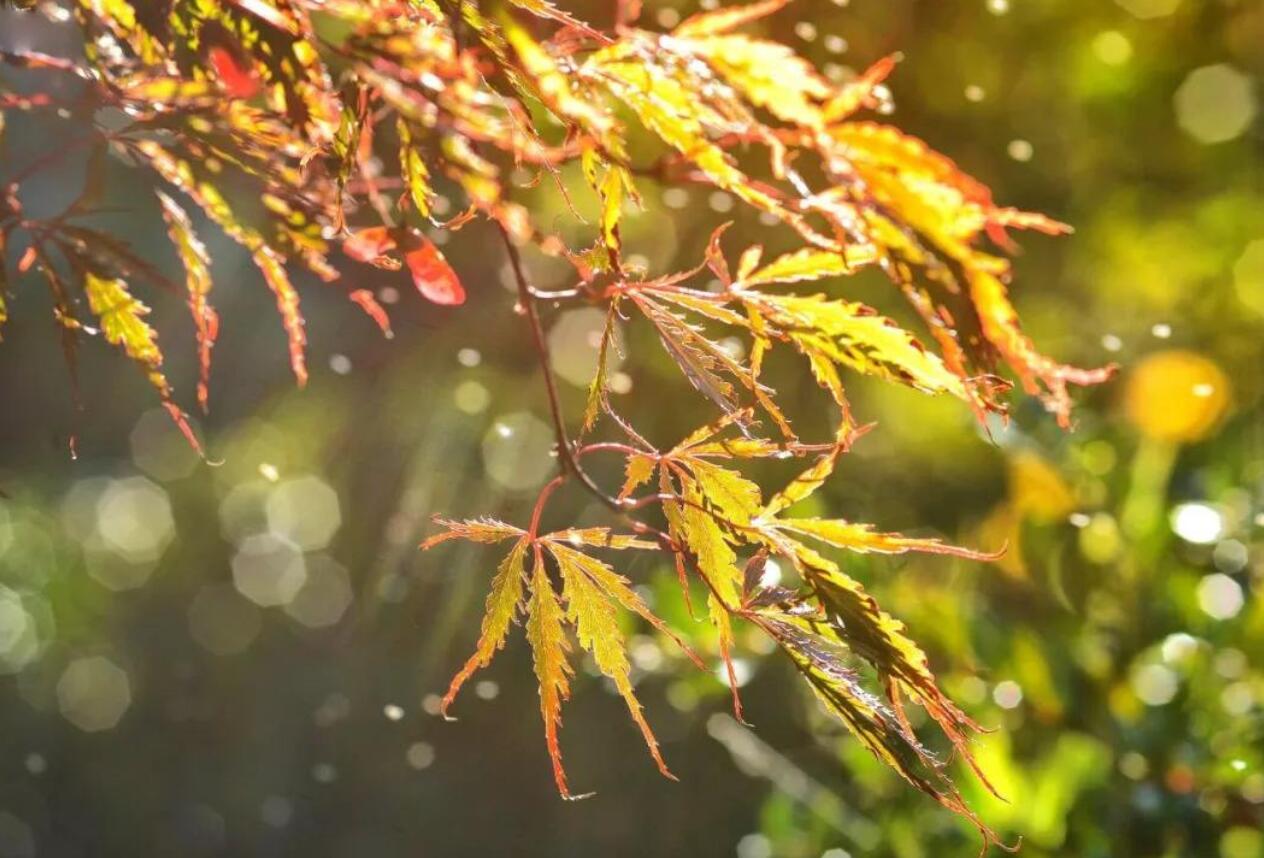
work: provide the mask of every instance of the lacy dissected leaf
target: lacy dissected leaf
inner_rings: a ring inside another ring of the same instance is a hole
[[[622,240],[619,227],[623,212],[625,200],[635,197],[635,189],[630,174],[625,167],[612,163],[607,169],[604,176],[597,189],[602,201],[602,206],[600,222],[602,240],[609,253],[612,267],[617,271],[619,267],[619,255],[622,245]]]
[[[760,487],[738,471],[718,464],[717,460],[736,458],[753,458],[778,455],[782,448],[769,442],[753,438],[724,439],[721,434],[726,428],[741,421],[741,415],[733,415],[701,428],[659,458],[665,474],[669,474],[681,483],[682,494],[695,497],[700,507],[714,516],[731,530],[743,528],[762,512],[763,503]]]
[[[445,528],[445,531],[429,538],[421,544],[421,549],[426,550],[441,543],[454,539],[459,539],[488,544],[522,536],[525,532],[517,527],[489,518],[475,520],[457,521],[436,517],[436,523]]]
[[[657,468],[657,460],[652,456],[640,454],[632,454],[626,459],[625,468],[625,480],[619,494],[619,498],[628,498],[639,488],[651,480]]]
[[[878,253],[874,246],[866,244],[849,246],[839,251],[828,251],[806,248],[784,255],[764,266],[746,275],[741,276],[741,285],[748,288],[771,284],[788,284],[849,275],[861,267],[877,261]]]
[[[1070,229],[1046,217],[996,207],[986,186],[962,172],[953,161],[931,150],[924,142],[888,126],[866,123],[839,123],[829,133],[862,178],[873,198],[937,252],[962,267],[968,281],[969,304],[947,313],[931,309],[929,299],[907,289],[916,308],[931,325],[954,371],[964,379],[989,364],[986,347],[995,348],[1013,369],[1028,392],[1040,396],[1062,425],[1069,425],[1070,400],[1066,384],[1098,384],[1109,378],[1114,369],[1080,370],[1044,357],[1021,331],[1003,283],[1009,272],[1009,262],[980,252],[973,246],[984,232],[1003,245],[1009,244],[1003,229],[1010,226],[1057,234]],[[899,240],[899,226],[871,213],[867,221],[882,228],[890,246],[911,263],[933,270],[939,264],[914,240]],[[946,316],[964,324],[975,318],[984,338],[984,348],[968,337],[950,338],[941,321]],[[956,289],[956,277],[947,271],[940,277]],[[975,395],[976,410],[987,404],[985,393]]]
[[[669,303],[715,321],[742,328],[751,328],[750,319],[725,305],[731,300],[728,296],[677,287],[663,288],[647,287],[639,290],[640,294],[651,294],[659,301]]]
[[[119,279],[100,276],[88,271],[84,278],[84,287],[90,309],[99,321],[102,334],[107,342],[122,349],[127,356],[144,368],[160,391],[167,394],[168,386],[160,371],[163,357],[157,343],[156,333],[143,319],[151,310],[130,294],[125,282]]]
[[[700,329],[643,295],[634,295],[633,300],[655,326],[662,344],[691,385],[727,414],[736,414],[740,410],[736,400],[733,384],[720,373],[725,373],[731,377],[745,378],[745,370],[721,346],[707,338]]]
[[[619,137],[613,133],[616,127],[613,118],[590,99],[575,90],[575,76],[562,69],[555,58],[520,25],[510,16],[502,16],[504,38],[513,49],[528,81],[533,85],[533,94],[558,118],[573,124],[591,137],[611,155],[623,157],[623,150]]]
[[[726,152],[707,137],[707,126],[725,124],[697,94],[698,90],[646,56],[629,53],[619,44],[614,50],[599,52],[587,61],[585,68],[590,75],[604,82],[636,115],[644,125],[664,142],[692,162],[718,186],[733,193],[744,201],[761,210],[781,215],[785,212],[775,198],[751,181],[733,162]]]
[[[688,552],[708,588],[708,616],[716,629],[720,653],[732,693],[735,716],[742,721],[742,708],[731,653],[734,639],[730,616],[743,599],[744,576],[730,541],[740,539],[733,530],[749,521],[751,496],[754,491],[754,510],[758,509],[758,488],[736,472],[721,468],[703,459],[679,454],[680,447],[669,457],[665,457],[660,472],[660,491],[678,496],[680,501],[664,501],[663,508],[671,537]],[[687,597],[688,591],[682,567],[681,583]]]
[[[607,312],[598,350],[597,366],[588,390],[587,399],[581,431],[585,433],[591,430],[596,423],[606,401],[608,380],[609,352],[612,347],[617,317],[617,302],[611,302]]]
[[[820,106],[834,94],[834,87],[816,71],[814,67],[788,47],[776,42],[729,34],[682,39],[684,47],[704,59],[731,85],[740,91],[752,105],[765,109],[781,120],[815,130],[822,128],[826,121]]]
[[[633,691],[623,636],[618,624],[617,605],[637,614],[677,642],[696,663],[698,657],[653,613],[627,582],[605,563],[579,551],[574,546],[653,549],[658,545],[601,528],[574,529],[552,533],[534,540],[515,527],[491,520],[459,522],[439,520],[448,530],[422,543],[424,549],[453,538],[489,543],[512,539],[516,540],[494,577],[476,649],[451,682],[440,709],[445,713],[462,686],[477,670],[488,665],[505,640],[524,600],[527,551],[534,552],[526,605],[526,633],[533,652],[548,746],[559,791],[564,797],[571,798],[562,764],[557,732],[561,722],[561,704],[569,695],[570,664],[563,619],[573,624],[581,646],[592,654],[599,669],[615,683],[661,772],[671,777]],[[557,599],[544,564],[544,550],[555,561],[562,584],[562,604]]]
[[[708,586],[724,606],[732,607],[740,603],[743,577],[736,555],[715,515],[708,511],[708,500],[696,480],[680,469],[671,475],[664,469],[660,474],[661,489],[664,493],[678,496],[681,501],[665,501],[663,507],[671,536],[688,549]],[[677,485],[672,484],[673,476]]]
[[[261,92],[271,108],[319,141],[328,141],[337,129],[340,109],[304,11],[287,0],[254,0],[233,3],[175,2],[168,20],[172,41],[172,57],[193,77],[203,74],[208,66],[218,74],[216,80],[232,98],[249,98]]]
[[[642,539],[638,537],[614,532],[608,528],[600,527],[574,528],[555,532],[540,537],[540,541],[551,544],[567,544],[575,546],[586,546],[619,550],[632,549],[645,549],[652,550],[660,548],[658,543]]]
[[[749,416],[748,412],[722,416],[718,419],[695,430],[675,446],[667,456],[677,459],[719,458],[726,459],[758,458],[785,455],[785,447],[769,440],[750,436],[728,437],[725,433],[730,427],[742,425]]]
[[[710,295],[664,285],[649,284],[631,293],[632,300],[655,326],[664,347],[693,386],[719,406],[726,417],[745,426],[752,416],[749,409],[739,407],[731,379],[741,384],[774,421],[789,440],[795,438],[788,421],[773,397],[773,391],[758,381],[757,364],[746,366],[725,346],[709,338],[702,328],[665,306],[668,302],[718,321],[748,327],[747,319],[711,299]]]
[[[786,6],[789,0],[763,0],[751,4],[720,8],[702,12],[688,18],[673,31],[673,35],[679,37],[695,37],[720,35],[772,14]]]
[[[204,154],[184,153],[164,147],[154,140],[145,139],[135,143],[134,151],[164,179],[189,196],[215,224],[252,254],[267,246],[279,259],[299,261],[322,279],[328,281],[337,277],[325,258],[326,245],[309,203],[278,186],[259,189],[254,203],[259,209],[247,217],[244,194],[230,202],[221,187],[226,177],[208,168]],[[280,165],[273,163],[259,169],[280,169]]]
[[[185,210],[168,195],[159,191],[157,194],[168,229],[168,233],[185,269],[188,304],[194,322],[198,352],[199,378],[197,393],[198,401],[204,411],[208,409],[211,352],[218,334],[219,318],[207,299],[212,288],[209,254],[193,229],[192,224]]]
[[[857,674],[845,665],[845,645],[826,628],[806,618],[774,609],[763,612],[754,619],[781,647],[824,705],[880,760],[895,770],[911,784],[950,810],[968,819],[984,837],[985,847],[997,841],[996,836],[966,804],[943,768],[943,763],[927,750],[898,711],[864,688]]]
[[[962,379],[949,370],[938,356],[927,350],[909,333],[890,320],[863,304],[828,299],[823,296],[799,296],[744,293],[742,298],[763,315],[769,326],[783,333],[802,351],[818,353],[837,363],[862,373],[905,384],[928,393],[946,393],[964,399],[970,398]]]
[[[475,651],[452,680],[441,704],[441,713],[446,717],[447,711],[463,684],[478,670],[488,665],[498,650],[503,647],[510,628],[514,621],[524,593],[525,558],[529,547],[528,539],[519,539],[500,565],[494,578],[486,602],[485,612],[477,645]]]
[[[1093,385],[1105,382],[1115,373],[1115,366],[1086,370],[1061,364],[1041,354],[1030,339],[1023,333],[1017,314],[1009,300],[1004,284],[998,277],[983,271],[973,271],[970,277],[970,294],[978,310],[984,333],[1000,351],[1017,374],[1027,392],[1040,396],[1045,405],[1063,427],[1069,427],[1071,402],[1067,384]]]
[[[297,291],[291,282],[282,262],[272,250],[262,246],[252,257],[264,276],[265,281],[274,294],[278,311],[288,338],[290,363],[294,376],[300,386],[306,385],[307,373],[305,358],[306,339]]]
[[[952,160],[934,151],[923,141],[889,126],[871,122],[849,122],[832,126],[830,136],[842,147],[853,167],[865,177],[882,183],[878,194],[891,193],[897,195],[887,201],[901,204],[901,213],[909,217],[909,223],[938,237],[947,236],[962,238],[976,234],[986,221],[986,210],[992,206],[991,192],[986,186],[964,173]],[[936,193],[923,193],[919,208],[903,211],[903,204],[913,204],[918,189]],[[941,222],[937,226],[925,218],[937,217]],[[899,185],[888,182],[888,178],[899,179]],[[897,193],[902,187],[909,196]]]
[[[783,538],[769,540],[770,547],[791,559],[803,580],[809,586],[838,638],[873,666],[884,683],[889,702],[902,718],[901,695],[905,695],[926,710],[966,763],[978,772],[969,745],[970,737],[981,730],[938,686],[925,653],[907,634],[904,624],[884,611],[860,583],[843,571],[839,566],[802,543]]]
[[[401,167],[401,175],[413,206],[421,217],[429,218],[431,210],[430,199],[431,189],[429,172],[415,139],[409,123],[401,117],[397,124],[400,146],[399,154]]]
[[[717,511],[725,521],[744,526],[761,511],[762,499],[759,486],[736,471],[699,457],[673,458],[673,465],[688,469],[706,506]]]
[[[164,408],[191,447],[200,454],[202,449],[184,413],[172,400],[171,387],[162,371],[163,355],[158,345],[156,333],[143,318],[151,311],[130,293],[126,282],[120,279],[107,277],[89,271],[84,274],[84,288],[90,310],[99,321],[101,332],[107,342],[119,348],[143,370],[148,380],[161,397]],[[61,316],[67,334],[72,333],[70,324],[74,318]],[[73,370],[73,349],[68,346],[67,357]]]
[[[598,669],[613,682],[643,736],[650,753],[662,774],[675,780],[660,754],[657,740],[644,717],[642,708],[633,691],[630,675],[631,669],[613,598],[628,606],[628,599],[643,616],[652,616],[624,580],[597,559],[557,544],[550,544],[547,548],[557,563],[562,580],[568,618],[574,625],[580,646],[592,654]],[[655,620],[655,626],[662,627],[661,621]]]
[[[877,531],[869,524],[848,522],[843,520],[779,518],[767,525],[797,536],[807,536],[833,547],[861,553],[901,554],[911,551],[956,556],[972,560],[987,561],[996,559],[997,555],[980,552],[946,543],[934,538],[914,538],[895,533]]]
[[[557,733],[561,723],[561,705],[570,695],[569,681],[573,671],[567,657],[570,648],[563,626],[564,615],[545,568],[542,551],[536,548],[530,580],[530,592],[526,633],[533,655],[535,671],[539,686],[541,714],[545,725],[546,743],[551,760],[557,789],[564,798],[573,798],[568,788]]]

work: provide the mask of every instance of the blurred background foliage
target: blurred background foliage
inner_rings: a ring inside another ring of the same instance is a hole
[[[560,803],[550,783],[526,649],[518,639],[443,724],[436,695],[471,646],[493,558],[473,548],[418,555],[430,514],[521,516],[552,467],[540,385],[492,233],[471,225],[445,244],[472,297],[456,312],[420,305],[389,273],[373,284],[398,332],[389,342],[339,298],[309,283],[303,294],[315,371],[308,390],[293,389],[280,328],[247,260],[208,228],[224,325],[213,373],[212,413],[199,425],[216,466],[201,464],[154,405],[143,378],[100,343],[84,349],[78,414],[40,290],[16,281],[0,361],[0,721],[0,855],[417,855],[968,856],[979,848],[969,828],[900,782],[824,716],[765,641],[743,637],[737,670],[753,731],[732,720],[722,679],[696,671],[644,628],[632,640],[639,692],[681,784],[663,782],[600,682],[581,682],[562,737],[574,782],[599,794],[579,804]],[[1264,375],[1264,6],[1254,0],[804,0],[766,25],[841,80],[889,51],[906,55],[891,84],[897,119],[993,187],[999,200],[1074,223],[1072,239],[1026,238],[1015,294],[1029,330],[1049,354],[1083,365],[1120,361],[1119,380],[1082,396],[1075,432],[1063,435],[1033,403],[1017,403],[1013,422],[981,431],[966,409],[888,386],[852,385],[856,413],[877,423],[820,497],[821,511],[1009,553],[993,566],[945,558],[853,559],[853,568],[925,646],[950,692],[993,732],[979,742],[979,758],[1008,804],[971,790],[982,818],[1034,855],[1264,857]],[[646,211],[625,221],[625,246],[656,272],[692,266],[731,198],[646,186]],[[621,406],[655,440],[675,439],[707,417],[646,332],[624,330],[628,360],[615,380]],[[578,414],[601,313],[577,309],[551,318],[550,345]],[[120,228],[146,253],[175,266],[131,176],[120,167],[108,174]],[[180,301],[151,297],[178,389],[194,386],[192,332]],[[708,633],[687,614],[670,571],[647,557],[626,570],[671,622]],[[75,39],[44,20],[0,15],[0,45],[69,52]],[[0,174],[19,168],[75,123],[35,120],[11,127]],[[72,168],[49,176],[26,205],[53,212],[79,189]],[[878,277],[831,284],[900,318],[906,312]],[[558,500],[558,523],[605,520],[578,493]],[[693,5],[650,0],[645,20],[669,28]],[[769,227],[739,218],[733,245],[780,240]],[[531,259],[540,287],[568,285],[555,262]],[[530,203],[546,217],[564,204],[542,185]],[[771,377],[792,401],[803,379],[773,366]],[[564,4],[597,18],[609,3]]]

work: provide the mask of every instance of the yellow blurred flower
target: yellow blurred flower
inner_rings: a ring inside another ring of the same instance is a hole
[[[1005,551],[993,564],[1011,577],[1020,578],[1027,578],[1028,572],[1023,556],[1021,523],[1023,517],[1008,503],[1001,503],[994,508],[978,526],[977,531],[978,544],[988,546],[990,551],[1004,546]]]
[[[1124,409],[1129,420],[1145,435],[1153,439],[1175,443],[1186,443],[1199,440],[1209,435],[1227,411],[1231,401],[1231,388],[1228,378],[1216,363],[1196,353],[1184,350],[1171,350],[1151,354],[1136,365],[1129,378],[1124,393]]]
[[[1103,565],[1113,562],[1120,554],[1124,546],[1118,523],[1109,513],[1099,512],[1090,519],[1089,523],[1080,529],[1078,539],[1079,548],[1082,555],[1091,562]]]
[[[1055,467],[1037,454],[1027,451],[1018,451],[1009,460],[1010,499],[1013,506],[1024,515],[1044,523],[1052,522],[1064,518],[1075,509],[1076,501],[1068,484]]]

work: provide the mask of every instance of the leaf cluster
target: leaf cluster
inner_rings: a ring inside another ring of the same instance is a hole
[[[618,615],[625,610],[672,634],[597,551],[657,551],[672,557],[687,593],[690,579],[701,582],[726,662],[738,620],[768,633],[823,703],[866,747],[919,789],[993,834],[969,811],[944,767],[913,730],[904,706],[920,705],[967,764],[975,725],[938,687],[923,651],[836,558],[840,554],[926,552],[986,560],[985,555],[848,521],[799,517],[793,509],[830,479],[840,458],[868,428],[853,419],[844,383],[851,372],[961,401],[981,418],[1006,411],[1007,370],[1065,426],[1071,421],[1068,385],[1101,383],[1112,370],[1068,367],[1036,351],[1009,299],[1011,229],[1069,232],[1057,221],[995,204],[988,190],[922,141],[860,115],[883,106],[896,57],[883,58],[850,82],[835,84],[786,46],[748,32],[790,0],[766,0],[699,13],[665,33],[638,26],[639,2],[619,2],[613,26],[594,27],[545,0],[167,0],[79,0],[74,11],[85,49],[82,61],[25,53],[0,54],[1,63],[74,81],[79,113],[125,116],[5,180],[0,201],[0,250],[18,234],[27,243],[16,269],[40,273],[52,296],[62,343],[72,370],[79,342],[96,333],[142,368],[173,417],[197,444],[162,368],[163,354],[138,287],[180,292],[194,318],[200,374],[196,398],[207,408],[212,350],[218,333],[209,257],[184,206],[190,205],[248,252],[276,303],[296,379],[306,380],[304,327],[295,272],[343,289],[351,263],[405,273],[423,297],[444,306],[464,303],[467,292],[431,236],[483,222],[503,236],[545,377],[562,471],[541,493],[527,530],[492,520],[450,521],[423,548],[453,539],[510,545],[493,579],[478,644],[444,698],[445,710],[469,675],[488,664],[519,620],[534,653],[545,731],[558,789],[570,797],[558,742],[561,706],[571,691],[573,638],[622,695],[660,770],[669,773],[635,695]],[[759,245],[728,257],[722,224],[694,270],[653,275],[628,263],[620,224],[645,183],[701,185],[725,191],[794,239],[794,249],[770,259]],[[610,402],[607,374],[618,324],[645,324],[716,418],[678,443],[655,447]],[[119,240],[80,221],[100,208],[101,160],[112,155],[151,177],[156,206],[185,270],[178,285]],[[537,304],[589,303],[606,308],[607,322],[585,412],[573,439],[553,383]],[[798,356],[834,417],[832,437],[804,442],[763,376],[764,359],[776,349]],[[512,196],[518,172],[598,204],[589,246],[571,247]],[[84,192],[60,216],[35,220],[22,211],[23,181],[78,146],[91,152]],[[600,528],[538,533],[547,497],[568,481],[589,491],[631,524],[631,536]],[[879,269],[925,324],[928,342],[836,288],[865,267]],[[575,287],[555,294],[534,290],[517,250],[528,244],[574,265]],[[752,479],[746,466],[759,459],[801,460],[798,474],[775,490]],[[589,475],[582,460],[600,452],[624,457],[626,480],[609,492]],[[0,114],[65,109],[52,95],[20,95],[0,82]],[[391,321],[367,289],[347,289],[345,294],[389,334]],[[797,586],[765,586],[761,572],[772,558],[794,571]],[[654,161],[634,160],[633,137],[656,141]],[[613,440],[584,441],[600,430]]]

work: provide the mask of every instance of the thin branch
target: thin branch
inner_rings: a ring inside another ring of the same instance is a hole
[[[622,501],[607,494],[580,466],[567,432],[557,384],[551,366],[545,334],[540,318],[535,295],[527,279],[519,251],[502,224],[496,224],[507,251],[518,289],[519,300],[531,329],[533,343],[545,383],[551,420],[554,429],[561,472],[575,477],[597,498],[614,511],[621,513],[626,512],[626,506]]]

